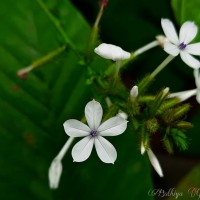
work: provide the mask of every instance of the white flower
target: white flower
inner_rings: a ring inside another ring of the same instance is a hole
[[[162,169],[159,162],[157,158],[151,149],[148,149],[147,152],[149,159],[153,167],[160,177],[163,177],[164,176],[162,170]]]
[[[121,117],[117,116],[111,118],[104,122],[105,123],[100,124],[103,116],[103,111],[100,103],[95,100],[88,102],[85,108],[85,115],[88,126],[79,121],[74,119],[67,120],[63,125],[66,133],[71,137],[85,137],[77,143],[76,143],[72,150],[72,156],[75,162],[81,162],[86,160],[90,155],[94,144],[96,149],[96,150],[99,157],[103,162],[108,163],[114,163],[117,157],[117,153],[113,145],[109,142],[102,136],[115,136],[121,134],[126,130],[127,126],[127,121]]]
[[[146,151],[147,151],[147,154],[149,158],[151,164],[160,177],[163,177],[164,176],[162,170],[162,169],[159,162],[157,158],[153,152],[150,148],[146,150],[142,141],[141,146],[141,152],[142,156],[145,152]]]
[[[120,61],[125,59],[129,59],[131,55],[130,53],[125,51],[121,48],[117,46],[110,44],[103,43],[101,44],[94,50],[96,54],[97,54],[102,57],[106,59],[110,59],[114,61]]]
[[[49,174],[48,172],[49,178],[49,185],[51,189],[57,189],[59,184],[60,179],[62,172],[62,164],[60,160],[61,159],[57,159],[55,158],[52,162],[50,167],[49,170]]]
[[[130,91],[130,97],[132,98],[136,98],[138,95],[138,86],[133,86],[131,90]]]
[[[193,22],[187,21],[182,25],[179,34],[179,38],[178,36],[175,29],[173,24],[170,20],[166,19],[162,19],[161,22],[162,27],[164,32],[166,36],[169,41],[164,43],[164,50],[169,54],[173,56],[177,56],[180,52],[181,59],[189,66],[193,68],[199,68],[200,66],[200,62],[195,58],[191,55],[200,55],[200,43],[189,44],[195,37],[197,35],[198,29],[196,25]]]
[[[194,72],[195,81],[196,85],[197,88],[195,89],[184,91],[173,93],[172,93],[167,97],[171,98],[175,97],[179,98],[181,102],[186,100],[190,98],[195,95],[196,95],[196,99],[199,104],[200,104],[200,79],[199,70],[197,69],[195,69]]]

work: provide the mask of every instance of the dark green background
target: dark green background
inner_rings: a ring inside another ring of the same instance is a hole
[[[40,200],[65,199],[69,200],[84,199],[153,199],[148,196],[148,192],[153,186],[150,165],[147,157],[140,155],[136,137],[130,127],[123,135],[109,139],[117,149],[118,157],[115,165],[108,165],[101,162],[94,151],[89,159],[82,163],[73,163],[70,153],[70,149],[63,161],[63,172],[59,189],[55,191],[50,190],[48,186],[48,168],[51,162],[67,139],[62,125],[64,121],[70,118],[81,119],[86,102],[97,96],[91,85],[86,84],[86,70],[82,64],[80,57],[84,50],[90,34],[90,27],[95,20],[99,8],[96,0],[75,0],[71,2],[67,0],[9,0],[0,2],[0,23],[1,27],[0,36],[0,156],[0,199],[4,200]],[[173,9],[169,0],[138,1],[118,0],[111,0],[100,24],[100,37],[103,42],[115,44],[128,51],[134,50],[154,40],[155,36],[163,33],[160,24],[161,18],[169,18],[174,21],[178,28],[183,21],[190,19],[199,22],[199,1],[173,0]],[[169,86],[172,92],[188,89],[195,87],[191,69],[177,57],[157,78],[156,83],[150,89],[155,92],[161,87]],[[146,73],[152,71],[167,55],[161,48],[157,47],[141,56],[123,72],[122,78],[129,88]],[[187,159],[188,162],[196,161],[200,153],[199,148],[199,136],[198,132],[200,111],[199,106],[195,99],[191,100],[192,108],[189,118],[194,122],[195,128],[187,132],[191,140],[190,149],[183,154],[176,153],[175,157]],[[20,80],[16,75],[17,70],[29,65],[36,59],[61,46],[66,43],[70,43],[68,50],[61,55],[55,60],[30,74],[27,80]],[[153,141],[153,147],[160,156],[165,173],[170,176],[179,172],[173,170],[163,158],[170,157],[164,151],[160,145]],[[154,174],[156,187],[174,186],[174,182],[170,183],[169,177],[162,181]],[[92,67],[98,67],[109,64],[97,57]],[[64,30],[64,34],[61,33],[51,19]],[[76,48],[80,55],[71,50],[72,46]],[[199,182],[193,183],[198,187]],[[189,172],[188,168],[183,172]],[[182,179],[182,174],[178,177]]]

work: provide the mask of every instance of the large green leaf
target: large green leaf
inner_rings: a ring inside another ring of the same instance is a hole
[[[1,154],[0,167],[0,198],[9,200],[14,199],[27,200],[36,199],[40,200],[63,199],[148,199],[147,191],[152,187],[148,159],[140,156],[134,135],[130,130],[120,137],[109,139],[115,145],[118,152],[118,159],[115,165],[105,165],[94,155],[84,163],[73,163],[70,152],[63,161],[64,168],[60,186],[57,191],[51,191],[48,186],[48,170],[50,163],[67,139],[62,125],[65,120],[71,118],[81,119],[87,101],[93,98],[90,88],[86,83],[86,67],[80,64],[80,57],[86,45],[90,31],[90,27],[80,14],[68,0],[47,0],[43,2],[39,0],[22,0],[18,1],[0,1],[0,8],[1,25],[0,40],[0,138],[0,150]],[[30,74],[27,80],[20,80],[16,75],[17,70],[28,65],[36,59],[66,43],[70,47],[56,59],[39,70]],[[99,66],[100,61],[94,61]]]
[[[172,0],[171,2],[174,13],[177,20],[180,25],[186,21],[194,21],[197,26],[200,27],[200,14],[199,9],[200,5],[200,1],[196,0],[189,1],[185,0]],[[200,39],[200,34],[197,35],[199,36],[195,39],[198,40]]]

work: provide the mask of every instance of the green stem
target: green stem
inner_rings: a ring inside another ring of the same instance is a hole
[[[23,79],[26,79],[28,74],[34,69],[39,67],[47,63],[53,59],[66,50],[67,46],[65,45],[61,47],[60,47],[55,50],[54,50],[46,55],[36,60],[29,66],[25,68],[20,69],[17,73],[18,76]]]
[[[61,47],[60,47],[55,50],[54,50],[51,52],[50,52],[46,55],[34,61],[31,65],[33,68],[34,69],[39,67],[47,63],[56,57],[64,51],[65,51],[67,46],[65,45]]]
[[[103,6],[101,6],[98,14],[94,24],[94,27],[98,28],[100,20],[103,14],[104,8],[103,10]]]
[[[154,77],[168,65],[166,64],[169,64],[175,57],[171,55],[169,55],[156,69],[152,72],[150,76],[152,78],[156,78]]]
[[[74,138],[73,137],[69,137],[67,141],[62,148],[56,157],[56,159],[60,160],[61,161],[68,150],[74,140]]]
[[[61,26],[60,23],[52,14],[48,9],[45,4],[44,4],[42,0],[35,0],[37,1],[39,5],[45,13],[49,18],[50,20],[56,28],[60,34],[61,34],[65,42],[65,43],[69,44],[69,45],[74,51],[76,50],[75,46],[71,43],[64,30]]]
[[[121,65],[121,61],[116,61],[116,65],[115,78],[116,80],[118,78]]]
[[[159,45],[159,42],[156,40],[152,42],[147,44],[147,45],[144,46],[140,48],[134,52],[134,55],[137,56],[155,47]]]
[[[94,24],[92,28],[91,32],[86,48],[86,61],[88,61],[89,62],[92,55],[95,47],[97,43],[99,30],[99,23],[104,11],[103,6],[101,6],[99,12],[97,16]]]
[[[159,45],[159,43],[156,39],[155,41],[153,41],[142,47],[133,52],[131,52],[131,54],[130,58],[121,62],[121,67],[119,68],[124,68],[136,58],[136,57],[149,50],[152,48],[153,48]],[[115,64],[111,64],[113,65],[109,66],[105,73],[106,76],[108,76],[113,73],[115,66]]]

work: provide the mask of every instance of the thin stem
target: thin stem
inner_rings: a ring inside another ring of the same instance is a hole
[[[98,25],[99,27],[100,20],[103,14],[104,8],[103,10],[103,6],[101,6],[99,12],[97,16],[94,24],[92,28],[91,32],[86,48],[86,52],[85,57],[87,62],[90,62],[93,52],[98,40],[98,36],[99,30]]]
[[[98,14],[94,24],[94,27],[98,28],[99,23],[101,18],[103,14],[104,8],[103,10],[103,6],[101,6]]]
[[[58,154],[56,157],[57,159],[62,160],[67,151],[72,143],[74,139],[73,137],[69,137],[69,138]]]
[[[152,48],[153,48],[159,45],[159,42],[156,40],[140,48],[134,52],[134,56],[137,56],[151,49]]]
[[[118,78],[119,73],[121,65],[121,61],[116,61],[116,65],[115,78]]]
[[[168,65],[166,64],[169,64],[175,57],[171,55],[169,55],[156,69],[152,72],[150,76],[152,78],[156,78],[154,77]]]
[[[125,67],[130,63],[139,55],[145,52],[150,49],[155,47],[159,45],[159,43],[156,39],[155,41],[153,41],[144,46],[133,52],[131,52],[131,54],[130,58],[121,62],[121,64],[120,68],[124,68]],[[105,75],[107,76],[113,73],[114,67],[115,67],[113,64],[106,70]]]
[[[38,3],[47,16],[49,17],[50,21],[51,21],[58,31],[62,36],[66,43],[69,44],[72,49],[75,50],[75,46],[71,43],[64,30],[61,26],[60,23],[52,14],[48,9],[45,4],[44,4],[42,0],[37,0]]]
[[[108,97],[106,97],[105,100],[108,107],[109,108],[112,104],[111,99]]]
[[[33,68],[37,68],[45,64],[51,60],[53,59],[64,51],[65,51],[67,46],[65,45],[63,46],[58,48],[50,52],[44,56],[40,58],[39,59],[34,61],[32,64]]]
[[[66,50],[67,46],[65,45],[63,46],[58,48],[50,52],[44,56],[36,60],[29,66],[25,68],[20,69],[17,73],[18,76],[23,79],[27,79],[26,78],[29,73],[30,72],[34,69],[40,67],[45,64],[52,60],[53,59]]]

